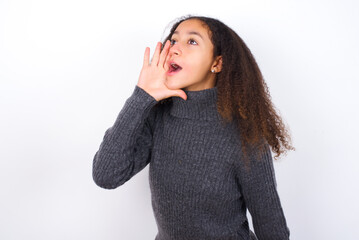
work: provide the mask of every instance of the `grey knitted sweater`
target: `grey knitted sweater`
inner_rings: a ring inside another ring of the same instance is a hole
[[[272,156],[267,143],[265,152],[260,154],[260,159],[250,161],[250,168],[245,168],[241,150],[236,143],[239,139],[233,124],[221,124],[220,117],[216,107],[217,95],[217,87],[196,91],[185,91],[188,97],[186,101],[179,97],[172,97],[170,101],[161,104],[144,90],[136,85],[132,94],[126,101],[115,122],[105,133],[101,144],[93,159],[93,179],[98,186],[107,189],[113,189],[122,185],[149,164],[149,179],[152,205],[158,230],[155,240],[247,240],[251,239],[268,240],[280,240],[289,239],[289,231],[277,191]],[[249,228],[246,212],[247,208],[252,217],[255,236]]]

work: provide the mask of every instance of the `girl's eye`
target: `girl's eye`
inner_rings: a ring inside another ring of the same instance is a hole
[[[196,46],[197,44],[197,42],[195,40],[191,39],[188,41],[191,41],[195,43]]]
[[[191,42],[191,45],[197,45],[197,42],[193,39],[189,39],[189,42]],[[170,43],[171,46],[175,44],[173,43],[177,41],[172,39],[171,38]]]

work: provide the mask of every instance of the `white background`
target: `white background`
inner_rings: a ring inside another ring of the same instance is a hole
[[[114,190],[101,189],[92,181],[92,161],[106,129],[112,126],[125,101],[134,90],[142,65],[144,50],[148,46],[153,54],[157,42],[164,39],[169,23],[184,14],[198,14],[218,18],[237,32],[247,44],[256,58],[271,92],[273,102],[290,128],[296,150],[290,152],[275,164],[279,193],[293,240],[317,240],[358,239],[358,185],[359,180],[358,113],[359,22],[357,1],[343,0],[249,1],[143,1],[92,1],[86,0],[39,1],[8,1],[0,0],[0,152],[0,239],[54,240],[73,239],[113,240],[117,239],[136,240],[153,240],[157,232],[151,205],[148,178],[148,166],[121,187]]]

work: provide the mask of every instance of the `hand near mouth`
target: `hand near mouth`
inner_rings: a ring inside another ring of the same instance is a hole
[[[180,89],[176,90],[172,90],[168,88],[165,84],[166,78],[166,73],[169,69],[166,61],[168,56],[170,46],[170,42],[171,41],[167,40],[164,47],[161,53],[161,49],[162,43],[158,42],[151,62],[149,61],[150,49],[146,46],[144,57],[143,66],[141,70],[137,86],[144,90],[158,101],[173,96],[177,96],[182,98],[185,100],[188,98],[184,91]]]

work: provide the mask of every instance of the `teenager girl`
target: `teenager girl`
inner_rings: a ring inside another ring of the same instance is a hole
[[[250,239],[271,240],[289,239],[290,234],[277,191],[271,148],[277,157],[289,149],[295,150],[289,143],[290,137],[280,117],[276,112],[271,100],[269,92],[257,64],[250,51],[240,37],[230,28],[216,19],[199,16],[186,16],[175,23],[163,43],[158,42],[152,60],[149,59],[149,47],[145,51],[143,65],[138,82],[132,94],[126,101],[113,126],[106,131],[99,149],[93,158],[93,179],[98,186],[108,189],[113,189],[123,184],[149,164],[149,178],[153,210],[158,229],[155,240],[246,240]],[[255,234],[250,230],[246,214],[247,208],[251,214]]]

